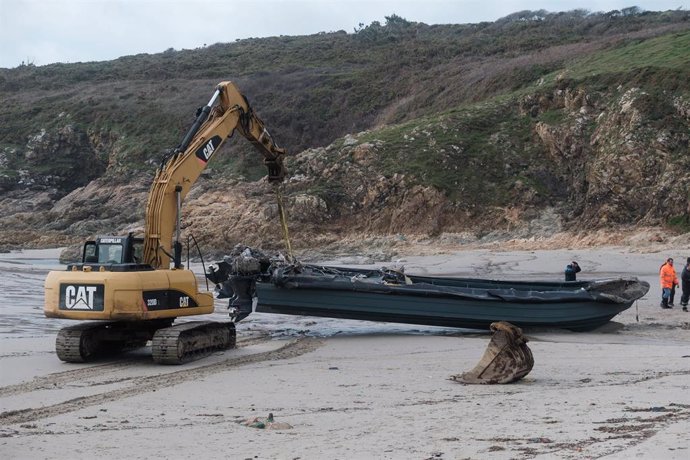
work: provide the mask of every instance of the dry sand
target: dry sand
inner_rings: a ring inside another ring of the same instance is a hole
[[[620,248],[582,250],[501,252],[480,250],[401,259],[409,273],[468,275],[488,277],[558,279],[566,262],[575,259],[583,266],[582,279],[607,277],[619,274],[635,275],[652,283],[647,296],[602,329],[587,334],[556,330],[527,332],[536,363],[533,370],[522,382],[500,386],[468,386],[449,381],[448,376],[472,369],[488,344],[488,334],[416,334],[414,326],[397,333],[342,333],[327,338],[301,337],[267,340],[258,333],[257,322],[238,327],[239,347],[187,365],[174,367],[154,365],[146,348],[119,359],[87,365],[63,364],[53,355],[53,334],[0,338],[0,458],[103,458],[362,459],[604,458],[690,459],[690,313],[659,309],[658,267],[666,256],[688,257],[689,249],[675,253],[639,253]],[[264,430],[244,426],[241,421],[270,413],[293,428]],[[313,328],[318,329],[321,319],[314,319]]]

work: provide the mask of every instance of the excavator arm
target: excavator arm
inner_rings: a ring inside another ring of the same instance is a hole
[[[163,163],[156,173],[149,195],[146,211],[143,260],[154,268],[170,268],[170,261],[174,261],[175,268],[181,268],[180,219],[180,208],[183,200],[213,155],[223,144],[236,131],[249,140],[262,154],[268,170],[268,180],[275,183],[281,182],[287,173],[283,163],[285,151],[277,146],[261,120],[253,111],[247,100],[232,82],[226,81],[219,84],[208,104],[201,109],[193,125],[181,143]],[[173,242],[175,229],[177,233]]]

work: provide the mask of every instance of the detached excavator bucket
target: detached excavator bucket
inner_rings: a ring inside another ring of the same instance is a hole
[[[528,339],[523,336],[521,329],[507,322],[493,322],[489,327],[493,332],[490,343],[480,361],[471,371],[451,376],[450,379],[461,383],[474,384],[502,384],[514,382],[526,376],[532,369],[534,362],[532,353],[527,345]]]

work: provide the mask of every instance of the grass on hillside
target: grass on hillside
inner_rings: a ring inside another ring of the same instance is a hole
[[[690,32],[667,35],[637,42],[629,45],[583,58],[569,67],[569,75],[577,79],[597,74],[608,73],[620,73],[629,72],[633,70],[651,67],[685,70],[690,72]]]
[[[612,49],[592,54],[569,63],[565,68],[551,73],[543,78],[546,84],[555,84],[556,80],[563,77],[573,80],[590,80],[595,77],[610,74],[618,75],[627,74],[649,68],[667,69],[684,72],[686,83],[690,74],[690,32],[669,34],[645,40],[639,40],[629,44]]]

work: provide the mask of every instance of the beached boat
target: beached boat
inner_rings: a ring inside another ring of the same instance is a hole
[[[524,328],[563,328],[579,331],[591,330],[606,323],[648,292],[649,284],[634,277],[570,282],[532,281],[507,281],[461,278],[417,276],[391,270],[372,270],[297,264],[273,268],[270,275],[251,279],[252,286],[234,290],[251,292],[255,281],[258,304],[254,304],[255,311],[263,312],[464,328],[488,329],[490,324],[497,321],[505,321]],[[235,296],[237,306],[246,305],[240,309],[246,311],[247,299],[243,302]]]

